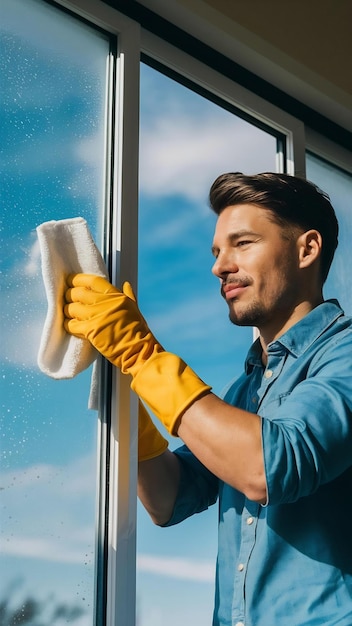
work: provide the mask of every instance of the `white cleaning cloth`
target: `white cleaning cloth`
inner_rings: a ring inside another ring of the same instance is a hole
[[[46,222],[37,227],[37,232],[41,254],[42,272],[48,307],[41,338],[37,361],[42,372],[55,379],[65,379],[74,377],[88,367],[97,359],[98,353],[88,340],[78,338],[66,332],[63,323],[64,318],[63,311],[67,275],[71,273],[89,273],[108,278],[107,270],[103,259],[92,237],[85,219],[79,217],[63,220]],[[91,408],[96,408],[97,380],[97,371],[96,366],[93,371],[90,400],[89,404]]]

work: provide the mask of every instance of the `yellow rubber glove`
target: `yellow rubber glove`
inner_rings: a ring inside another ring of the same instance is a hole
[[[104,278],[88,274],[76,274],[68,276],[67,283],[71,288],[66,291],[66,299],[68,303],[64,309],[65,317],[64,324],[67,331],[78,337],[88,339],[97,350],[124,373],[134,375],[140,367],[152,354],[163,350],[151,333],[144,319],[138,309],[132,289],[129,283],[125,283],[126,293],[117,289]]]
[[[131,388],[145,401],[171,434],[177,434],[178,420],[186,408],[211,389],[176,355],[166,352],[153,335],[138,308],[132,288],[129,283],[125,283],[121,292],[103,278],[87,274],[74,274],[67,279],[70,287],[66,293],[65,319],[64,323],[66,331],[78,337],[88,339],[95,347],[102,354],[125,374],[132,374]]]
[[[168,446],[167,440],[163,437],[154,424],[149,414],[142,403],[143,402],[139,402],[138,429],[138,461],[145,461],[156,457],[162,454]]]

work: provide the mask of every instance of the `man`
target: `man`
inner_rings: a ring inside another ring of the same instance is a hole
[[[260,335],[249,351],[242,378],[230,384],[222,400],[178,357],[165,351],[152,334],[137,307],[131,287],[126,283],[122,292],[100,278],[84,275],[71,276],[65,310],[67,331],[90,340],[96,348],[125,373],[132,376],[131,386],[172,434],[177,434],[186,445],[172,453],[144,410],[140,413],[139,464],[139,496],[155,523],[166,526],[177,523],[219,500],[219,541],[213,626],[352,626],[352,614],[352,321],[342,313],[337,301],[324,301],[322,289],[337,245],[338,224],[328,197],[309,182],[288,175],[267,173],[249,177],[238,173],[219,176],[210,189],[210,204],[218,216],[212,250],[215,257],[213,272],[220,280],[221,294],[227,302],[232,323],[257,327]]]

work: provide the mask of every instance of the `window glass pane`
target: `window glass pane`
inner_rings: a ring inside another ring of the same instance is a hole
[[[139,304],[155,335],[167,349],[181,355],[195,370],[219,394],[227,382],[242,373],[244,360],[252,338],[252,328],[236,328],[229,322],[226,305],[220,296],[218,281],[211,273],[213,259],[210,251],[216,218],[209,208],[207,198],[210,186],[219,174],[230,171],[241,171],[249,174],[276,169],[276,138],[197,94],[146,65],[141,65],[140,209],[139,226]],[[138,514],[137,611],[139,626],[178,626],[183,623],[198,626],[211,623],[217,538],[217,506],[172,528],[162,529],[154,526],[140,504]],[[169,438],[172,449],[181,444],[178,440]]]
[[[90,378],[89,370],[71,381],[53,381],[38,370],[36,359],[46,311],[46,300],[41,275],[39,252],[35,228],[44,221],[80,216],[86,218],[94,236],[98,239],[102,215],[104,166],[104,123],[106,80],[106,62],[110,45],[106,36],[67,14],[39,0],[3,0],[1,14],[1,135],[2,157],[1,194],[3,225],[1,248],[2,279],[1,328],[1,456],[1,587],[0,596],[2,625],[25,624],[48,626],[70,623],[80,626],[92,626],[94,595],[96,448],[96,413],[87,409]]]
[[[350,269],[352,265],[352,249],[351,245],[352,235],[352,211],[351,207],[352,187],[352,176],[345,172],[309,153],[307,153],[307,178],[316,184],[324,191],[328,193],[332,204],[336,212],[339,223],[339,242],[326,284],[324,288],[324,298],[337,298],[347,314],[352,314],[352,294],[350,276]]]

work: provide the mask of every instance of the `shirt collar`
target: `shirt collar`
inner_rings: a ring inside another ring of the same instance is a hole
[[[298,322],[292,326],[289,330],[276,340],[268,345],[268,353],[277,350],[280,346],[291,352],[296,357],[305,352],[328,327],[337,319],[344,314],[337,300],[333,299],[324,302],[316,307],[308,314]],[[248,375],[251,372],[254,366],[262,366],[262,349],[259,338],[251,345],[245,364],[245,370]]]

